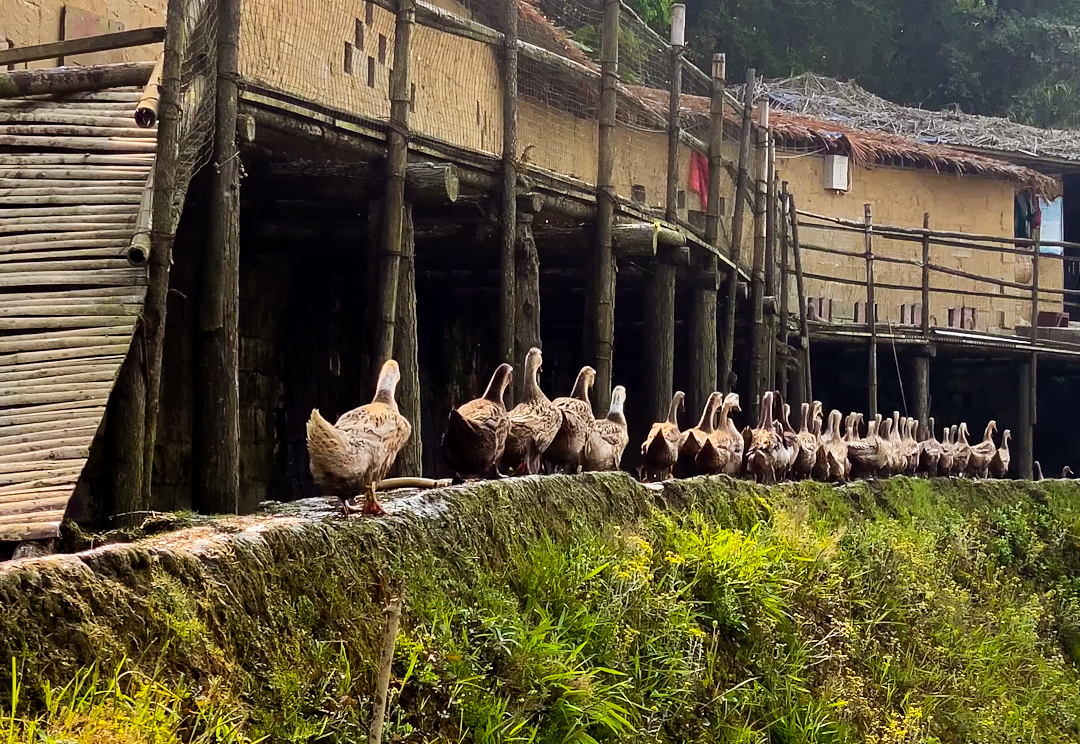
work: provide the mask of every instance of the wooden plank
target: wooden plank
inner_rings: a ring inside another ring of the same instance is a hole
[[[0,110],[0,124],[27,125],[109,127],[126,129],[132,127],[134,122],[126,109],[102,111],[58,110],[51,107],[31,110]],[[7,154],[3,157],[3,161],[24,164],[75,163],[95,162],[95,158],[117,158],[112,164],[122,164],[127,162],[133,165],[141,165],[154,156],[147,154],[137,154],[101,155],[74,153],[47,153]],[[92,135],[104,135],[102,131],[93,131]],[[153,130],[144,129],[151,136],[155,135]]]
[[[82,181],[83,180],[103,180],[134,181],[133,185],[144,185],[151,169],[150,167],[134,166],[88,165],[27,166],[7,165],[0,159],[0,179],[26,179],[37,180],[41,179]],[[0,183],[0,185],[15,187],[26,185],[23,181],[16,183]]]
[[[112,382],[92,385],[88,384],[81,386],[82,390],[61,390],[56,392],[36,393],[25,393],[17,392],[10,394],[0,395],[0,405],[14,410],[16,406],[24,406],[59,403],[75,403],[85,401],[98,401],[106,399],[113,386]]]
[[[81,54],[100,52],[159,43],[164,41],[164,27],[149,27],[113,33],[9,49],[0,52],[0,65],[9,65]]]
[[[0,219],[8,219],[30,217],[54,217],[116,215],[130,215],[137,211],[126,205],[117,205],[108,204],[102,205],[49,206],[43,207],[0,208]]]
[[[4,514],[4,508],[0,505],[0,531],[11,525],[22,524],[47,526],[58,525],[63,519],[67,504],[70,500],[70,495],[64,495],[40,499],[18,505],[11,514]]]
[[[22,524],[6,525],[0,528],[0,541],[7,542],[20,542],[28,540],[48,539],[57,536],[59,532],[59,526],[62,519],[63,513],[59,511],[55,522],[36,524]]]
[[[102,154],[80,153],[51,153],[18,154],[10,153],[0,154],[0,167],[27,166],[51,167],[100,165],[133,167],[137,168],[152,167],[154,154]],[[0,112],[0,122],[10,117]],[[125,119],[115,118],[113,120],[121,121]]]
[[[0,373],[9,372],[11,368],[38,362],[61,360],[85,359],[126,354],[130,341],[123,343],[101,343],[90,346],[74,348],[51,349],[47,351],[25,352],[0,356]],[[100,341],[112,341],[107,339],[94,339]]]
[[[73,137],[59,136],[28,136],[4,134],[0,133],[0,146],[17,147],[52,148],[83,151],[155,152],[157,142],[152,138],[136,138],[77,136]]]
[[[20,98],[33,95],[64,95],[89,91],[100,91],[113,87],[131,85],[145,85],[153,70],[154,62],[112,64],[73,68],[65,67],[40,70],[20,70],[0,72],[0,98]],[[103,97],[96,100],[118,100],[107,97],[107,93],[97,93]],[[95,100],[91,98],[85,98],[81,100]]]
[[[19,495],[23,496],[32,495],[36,492],[43,492],[47,493],[65,487],[73,488],[81,471],[81,467],[71,472],[55,473],[51,474],[31,475],[26,481],[0,485],[0,497]]]
[[[0,307],[9,307],[23,301],[34,302],[55,301],[59,304],[97,304],[99,299],[111,303],[128,303],[142,298],[143,290],[137,287],[121,286],[108,286],[92,288],[76,288],[60,291],[46,291],[14,292],[0,294]]]
[[[59,305],[52,308],[42,305],[8,308],[0,308],[0,324],[17,318],[39,323],[38,327],[49,327],[46,319],[57,316],[87,319],[94,317],[112,319],[108,324],[118,325],[122,322],[129,322],[129,316],[139,315],[141,303],[90,305],[81,304],[75,305]]]
[[[62,244],[50,247],[89,247],[102,244],[94,243],[88,245],[82,242],[88,240],[100,241],[105,240],[123,242],[129,242],[134,234],[134,227],[113,226],[106,230],[76,231],[60,233],[45,233],[34,235],[20,235],[0,236],[0,251],[6,247],[23,246],[30,246],[25,250],[37,250],[40,243]]]
[[[64,250],[18,251],[0,251],[0,263],[13,264],[17,270],[25,270],[28,265],[38,262],[52,270],[52,264],[62,263],[61,259],[67,259],[78,263],[83,261],[107,259],[120,260],[131,266],[126,254],[131,244],[122,244],[103,248],[85,248]],[[77,268],[91,268],[86,266],[74,267]]]
[[[106,215],[94,218],[85,217],[32,219],[18,218],[0,223],[0,235],[4,234],[8,235],[17,234],[28,235],[59,234],[66,233],[70,230],[87,231],[113,229],[129,227],[134,235],[135,214],[129,215]]]
[[[0,467],[24,462],[31,458],[35,461],[67,461],[77,459],[84,459],[88,456],[91,437],[65,441],[64,446],[57,446],[50,448],[44,448],[36,443],[9,446],[10,453],[0,452]]]
[[[58,446],[65,446],[84,443],[92,440],[98,429],[97,421],[93,424],[75,428],[70,427],[60,430],[50,427],[34,432],[25,433],[18,436],[0,436],[0,453],[7,454],[14,452],[13,447],[25,444],[36,444],[45,449]]]
[[[131,266],[130,262],[124,257],[120,256],[109,258],[102,257],[94,258],[87,257],[80,260],[39,260],[37,253],[28,254],[9,254],[4,256],[0,263],[0,275],[6,275],[26,273],[66,272],[70,271],[79,272],[96,272],[102,270],[123,269]],[[97,256],[103,255],[98,251]]]
[[[4,137],[19,137],[40,138],[59,138],[60,143],[65,143],[72,139],[95,138],[130,140],[143,144],[154,139],[156,131],[133,126],[128,127],[99,125],[8,123],[0,122],[0,140]],[[55,146],[70,148],[66,143]]]
[[[77,205],[118,205],[125,204],[134,206],[140,204],[140,195],[136,193],[124,194],[113,193],[109,194],[52,194],[35,196],[29,195],[7,196],[0,195],[0,206],[5,207],[9,205],[64,205],[68,204]]]
[[[6,463],[0,465],[0,487],[22,486],[28,484],[64,478],[76,479],[81,472],[85,463],[84,459],[64,460],[34,462]]]
[[[134,323],[134,316],[61,316],[58,317],[0,318],[0,331],[19,331],[53,329],[69,329],[94,328],[105,325],[115,325],[127,321],[133,329]]]
[[[106,396],[101,398],[81,401],[42,404],[21,409],[17,411],[0,412],[0,427],[48,421],[56,421],[58,414],[61,419],[74,415],[83,416],[92,411],[99,412],[103,416],[107,400]]]
[[[42,384],[42,381],[55,382],[98,382],[112,381],[116,376],[119,363],[99,364],[88,366],[81,364],[66,366],[55,365],[51,367],[27,370],[18,370],[14,372],[6,373],[6,377],[2,380],[5,392],[22,387]]]
[[[140,196],[144,187],[137,185],[119,187],[113,184],[81,184],[77,186],[61,187],[33,187],[26,184],[16,188],[0,188],[0,198],[21,197],[77,196],[117,196],[121,197]]]
[[[141,97],[142,84],[135,86],[119,85],[104,89],[98,88],[91,90],[75,90],[61,94],[49,93],[26,94],[16,99],[0,99],[0,108],[17,108],[35,104],[44,105],[59,105],[64,102],[73,102],[83,105],[89,102],[95,106],[110,104],[114,105],[129,104],[128,108],[132,110]],[[153,67],[152,63],[133,63],[143,67],[151,73]],[[56,69],[45,72],[57,73]]]
[[[93,409],[83,412],[88,415],[72,419],[66,415],[60,420],[47,420],[3,427],[0,443],[14,442],[26,437],[53,437],[65,432],[76,432],[88,430],[96,432],[100,425],[102,416],[90,417],[89,414],[94,414]]]

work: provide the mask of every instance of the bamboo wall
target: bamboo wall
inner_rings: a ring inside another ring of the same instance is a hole
[[[822,184],[823,157],[780,153],[776,170],[791,184],[801,210],[862,221],[865,203],[871,204],[874,223],[921,229],[924,213],[930,212],[932,229],[1012,237],[1015,184],[1003,180],[897,168],[850,166],[850,191],[843,193],[826,191]],[[960,296],[932,292],[930,299],[930,326],[948,326],[948,309],[966,307],[976,310],[976,330],[1005,332],[1030,323],[1030,301]],[[1031,282],[1031,261],[1028,257],[932,245],[930,259],[933,264],[978,275],[1020,283]],[[921,304],[921,271],[920,267],[875,262],[876,283],[911,286],[914,290],[877,289],[878,322],[900,324],[902,304]],[[828,297],[833,300],[832,321],[853,321],[855,302],[866,302],[865,287],[808,279],[807,297]],[[806,250],[803,259],[805,272],[865,282],[866,260]],[[860,233],[807,228],[800,229],[801,242],[863,254],[864,239]],[[931,272],[931,288],[1001,293],[1001,289],[988,283]],[[874,254],[921,261],[922,244],[874,238]],[[1063,278],[1062,263],[1045,256],[1040,265],[1040,288],[1061,289]],[[1061,310],[1061,299],[1045,295],[1042,310]],[[1007,289],[1009,295],[1026,296],[1027,290]]]
[[[166,0],[110,0],[106,3],[84,0],[0,0],[0,48],[19,47],[58,41],[63,28],[63,38],[74,38],[143,27],[164,25]],[[65,63],[88,64],[147,60],[156,58],[160,45],[154,45],[66,58]],[[56,66],[57,60],[53,59],[18,65],[18,67],[46,68]]]

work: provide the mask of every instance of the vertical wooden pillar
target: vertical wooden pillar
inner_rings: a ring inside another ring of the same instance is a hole
[[[179,129],[180,47],[182,43],[184,4],[181,0],[169,0],[167,7],[166,30],[158,112],[157,144],[153,175],[154,190],[152,210],[151,250],[148,260],[149,280],[140,329],[133,340],[133,345],[145,343],[145,383],[136,389],[145,390],[145,401],[129,401],[133,415],[142,419],[145,433],[142,443],[143,451],[141,457],[131,456],[130,461],[142,467],[141,494],[131,497],[147,508],[150,504],[157,425],[170,269],[172,264],[172,246],[174,238],[174,200],[177,188]]]
[[[524,198],[518,206],[515,266],[516,276],[516,302],[515,315],[516,333],[514,357],[518,365],[522,364],[529,349],[533,347],[542,348],[540,329],[541,311],[539,277],[539,258],[532,228],[535,213],[543,202],[535,194],[536,198]],[[521,387],[524,381],[524,375],[514,375],[518,387],[516,400],[521,400]]]
[[[719,281],[717,256],[710,253],[702,258],[695,293],[691,322],[691,384],[693,411],[702,408],[711,392],[718,390],[717,371],[718,366],[717,331],[717,289]],[[724,101],[726,82],[726,59],[724,54],[714,54],[712,61],[712,76],[709,141],[709,176],[707,196],[705,241],[716,251],[720,251],[720,227],[723,211],[723,202],[720,192],[723,164],[722,154]]]
[[[398,456],[395,472],[400,477],[418,477],[422,475],[422,444],[420,390],[418,359],[417,305],[415,263],[415,246],[412,205],[406,204],[404,209],[401,242],[400,271],[395,322],[396,326],[394,338],[394,359],[398,362],[401,378],[396,397],[400,411],[412,424],[412,435]]]
[[[146,388],[144,347],[138,330],[121,368],[107,407],[107,443],[110,485],[109,494],[103,505],[104,515],[114,518],[107,523],[110,528],[136,525],[141,522],[150,503],[143,498],[144,457],[143,440],[145,433],[145,410]]]
[[[597,226],[593,270],[593,317],[594,367],[597,373],[594,386],[595,410],[605,411],[609,407],[612,376],[615,312],[615,261],[612,245],[615,200],[614,173],[619,35],[620,0],[604,0],[601,64],[601,95],[599,117],[599,144],[597,186]]]
[[[237,36],[239,0],[219,0],[218,60],[215,144],[210,205],[210,233],[202,272],[196,344],[192,451],[193,505],[200,513],[238,513],[240,483],[239,402],[239,155],[236,143],[237,95],[236,77],[238,52]]]
[[[874,418],[878,411],[877,337],[876,330],[877,324],[874,273],[874,262],[872,244],[872,220],[871,205],[867,203],[864,207],[864,252],[866,264],[866,321],[869,333],[869,356],[868,379],[869,401],[869,418]]]
[[[751,67],[747,72],[743,104],[738,169],[731,227],[731,241],[730,256],[733,267],[729,272],[725,301],[725,311],[722,339],[722,360],[720,372],[721,389],[726,393],[730,392],[730,382],[733,366],[739,274],[737,268],[741,259],[746,203],[750,180],[749,172],[750,148],[753,126],[751,114],[753,106],[756,71]]]
[[[779,311],[779,327],[778,342],[780,347],[784,352],[784,359],[780,361],[778,372],[778,386],[787,400],[793,397],[789,386],[789,362],[790,357],[789,338],[789,292],[790,294],[789,248],[788,181],[783,181],[781,185],[777,219],[778,229],[778,248],[780,252]]]
[[[924,339],[929,340],[930,332],[930,238],[929,234],[930,222],[930,213],[924,213],[923,227],[925,231],[922,244],[921,297],[922,306],[921,317],[921,329]]]
[[[503,142],[502,165],[503,171],[501,244],[500,261],[500,292],[499,357],[502,362],[520,365],[522,360],[515,355],[515,289],[516,281],[515,258],[517,235],[516,171],[518,111],[518,61],[517,57],[518,33],[518,0],[504,0],[505,19],[503,59]]]
[[[767,131],[766,166],[766,210],[765,277],[766,314],[765,357],[766,361],[764,373],[765,389],[776,390],[777,372],[776,368],[777,312],[778,286],[777,277],[778,253],[777,228],[777,213],[778,209],[777,186],[775,163],[775,148],[771,132]]]
[[[1029,480],[1033,479],[1034,461],[1034,440],[1037,366],[1034,353],[1030,359],[1020,364],[1019,372],[1019,386],[1018,395],[1020,426],[1018,428],[1016,444],[1016,454],[1017,472],[1021,480]]]
[[[793,257],[796,275],[797,291],[797,299],[799,303],[799,314],[801,338],[800,343],[802,355],[802,379],[804,387],[804,401],[813,401],[810,341],[809,337],[807,300],[805,292],[798,227],[798,212],[794,195],[789,193],[788,202]]]
[[[920,431],[928,433],[930,396],[930,356],[929,349],[918,352],[912,361],[913,365],[914,389],[915,395],[914,408],[915,416],[920,425]]]
[[[757,162],[755,176],[754,229],[754,247],[751,283],[751,298],[753,317],[750,330],[751,338],[751,362],[750,385],[748,393],[748,418],[752,421],[758,420],[761,394],[766,390],[767,358],[767,330],[764,315],[767,234],[766,230],[768,185],[766,181],[768,174],[768,100],[759,103],[758,118]]]
[[[387,180],[382,225],[382,238],[378,272],[375,353],[376,364],[380,365],[393,354],[404,213],[409,122],[410,40],[415,18],[415,0],[397,0],[393,65],[389,82],[390,114],[387,149]]]

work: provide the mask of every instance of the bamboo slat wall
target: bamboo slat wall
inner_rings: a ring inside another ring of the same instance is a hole
[[[0,289],[0,542],[55,537],[82,470],[121,364],[127,352],[146,291],[145,255],[129,254],[143,204],[154,157],[156,130],[135,127],[133,115],[142,90],[130,88],[64,96],[0,101]]]

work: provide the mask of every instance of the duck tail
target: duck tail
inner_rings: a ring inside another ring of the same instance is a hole
[[[308,451],[311,471],[316,483],[320,483],[336,470],[335,464],[344,463],[348,456],[348,447],[343,435],[332,424],[322,417],[317,408],[313,410],[306,427]]]

